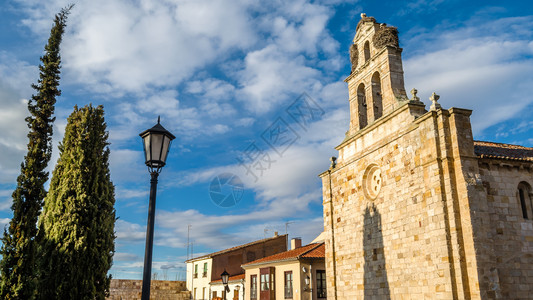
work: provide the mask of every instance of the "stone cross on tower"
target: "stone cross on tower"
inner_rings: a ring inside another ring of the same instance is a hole
[[[441,109],[441,105],[437,102],[440,97],[440,96],[433,92],[430,98],[429,98],[432,102],[432,104],[430,108],[430,110],[434,110]]]

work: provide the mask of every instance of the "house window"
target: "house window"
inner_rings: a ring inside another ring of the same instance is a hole
[[[319,298],[325,298],[327,297],[326,290],[326,277],[325,270],[317,270],[316,276],[317,296]]]
[[[195,264],[194,272],[193,277],[193,278],[197,278],[198,276],[198,264]]]
[[[262,291],[268,291],[270,288],[269,282],[270,284],[269,278],[269,274],[261,274],[260,281],[261,292]]]
[[[519,200],[522,212],[522,215],[524,219],[529,219],[528,211],[532,209],[532,204],[530,196],[531,190],[530,185],[526,182],[521,182],[518,186],[518,200]]]
[[[194,288],[193,293],[193,299],[197,299],[196,294],[197,288]]]
[[[202,293],[202,299],[205,299],[205,292],[206,288],[204,287],[203,286]]]
[[[212,297],[215,298],[217,297],[217,291],[213,291],[212,293]]]
[[[203,272],[203,277],[207,277],[207,262],[204,263]]]
[[[284,288],[285,286],[284,291],[285,299],[292,299],[293,297],[293,282],[292,271],[288,271],[284,272],[284,283],[285,281]]]
[[[253,299],[257,299],[257,275],[251,275],[250,280],[250,298],[253,300]]]

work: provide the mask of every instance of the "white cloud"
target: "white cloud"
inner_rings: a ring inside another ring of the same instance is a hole
[[[406,87],[407,91],[414,87],[419,90],[422,100],[429,104],[428,97],[434,90],[441,96],[439,103],[447,108],[454,106],[473,109],[472,121],[474,134],[479,134],[487,127],[509,119],[533,102],[530,96],[530,88],[533,84],[533,75],[530,71],[533,67],[531,33],[525,33],[521,30],[510,36],[508,29],[523,26],[533,26],[533,18],[511,18],[492,21],[481,24],[471,24],[467,27],[456,30],[438,34],[438,39],[430,37],[436,32],[429,32],[415,39],[418,41],[427,37],[429,46],[427,51],[418,53],[405,60]],[[414,41],[407,41],[407,47],[415,47]]]
[[[5,229],[6,226],[8,226],[11,219],[9,218],[0,218],[0,229]]]
[[[123,184],[129,182],[142,182],[142,180],[146,178],[147,174],[146,167],[144,164],[144,155],[142,151],[142,145],[139,137],[139,150],[119,149],[113,149],[110,154],[110,168],[112,181],[116,184]],[[124,197],[117,194],[117,198]],[[121,191],[117,189],[117,193]]]
[[[116,199],[127,199],[144,197],[148,196],[149,192],[147,188],[142,190],[136,189],[128,189],[124,188],[120,187],[122,188],[117,188],[115,191]]]
[[[120,252],[115,252],[113,257],[113,261],[115,262],[120,261],[141,261],[141,257],[135,254]]]
[[[5,197],[5,200],[0,201],[0,211],[9,211],[11,209],[12,203],[12,199],[7,197]],[[4,198],[3,196],[2,198]]]
[[[260,50],[248,53],[245,59],[245,68],[239,74],[239,79],[243,87],[239,91],[238,97],[249,110],[259,114],[270,111],[274,107],[299,94],[306,90],[315,83],[317,83],[321,75],[320,71],[311,67],[306,66],[306,60],[304,56],[300,55],[295,56],[285,53],[279,49],[277,45],[272,44]]]
[[[2,108],[0,111],[0,128],[4,129],[0,139],[0,172],[0,183],[14,182],[18,173],[20,172],[20,165],[26,150],[28,128],[24,119],[29,115],[27,108],[27,101],[23,96],[29,97],[33,91],[30,87],[32,78],[36,76],[37,72],[37,68],[26,63],[18,60],[14,57],[4,52],[0,52],[0,105]],[[29,75],[34,72],[33,76]]]
[[[441,3],[446,2],[443,0],[414,0],[402,5],[403,8],[398,11],[397,14],[401,16],[403,16],[412,13],[426,13],[436,11]]]
[[[116,240],[116,244],[126,243],[130,243],[141,242],[145,241],[146,228],[138,224],[132,223],[119,219],[115,222]]]
[[[142,92],[151,87],[164,87],[178,84],[184,79],[192,76],[194,71],[225,56],[227,51],[246,48],[254,44],[256,39],[253,29],[249,24],[248,3],[244,1],[174,1],[152,2],[109,1],[100,0],[77,3],[69,20],[69,30],[64,41],[64,60],[67,73],[77,81],[92,86],[95,91],[106,93]]]

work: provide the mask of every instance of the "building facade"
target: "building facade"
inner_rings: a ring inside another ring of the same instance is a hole
[[[274,237],[264,239],[201,256],[186,261],[187,267],[187,288],[191,293],[191,298],[195,300],[209,300],[222,295],[222,289],[219,291],[212,287],[212,284],[217,285],[216,281],[221,279],[221,275],[225,270],[233,277],[244,274],[244,270],[241,267],[242,264],[287,250],[287,235],[277,235],[277,232]],[[231,291],[231,296],[226,299],[234,299],[235,294],[240,294],[235,300],[242,299],[244,290],[239,291],[237,288],[237,293]]]
[[[322,174],[328,299],[528,299],[533,285],[533,207],[532,203],[533,165],[533,148],[502,144],[474,141],[470,121],[471,110],[456,108],[443,109],[436,94],[432,95],[429,109],[418,97],[414,88],[408,97],[404,87],[403,70],[397,30],[362,14],[350,51],[352,71],[345,81],[349,91],[350,124],[344,140],[336,148],[340,153],[329,169]]]
[[[211,294],[211,300],[244,300],[246,292],[245,287],[245,274],[240,274],[235,276],[230,276],[228,281],[227,288],[223,284],[221,279],[210,282]]]
[[[324,265],[325,247],[324,243],[313,243],[305,246],[301,246],[301,240],[293,242],[293,246],[291,250],[260,259],[246,264],[242,266],[245,270],[245,278],[247,291],[245,294],[245,300],[271,300],[280,299],[309,300],[326,299],[327,293],[325,263]]]

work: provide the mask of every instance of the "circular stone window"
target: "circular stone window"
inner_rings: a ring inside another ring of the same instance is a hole
[[[370,164],[366,169],[363,176],[363,189],[366,196],[371,199],[375,199],[379,193],[382,185],[382,176],[381,169],[375,164]]]

